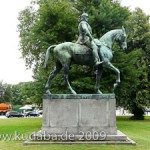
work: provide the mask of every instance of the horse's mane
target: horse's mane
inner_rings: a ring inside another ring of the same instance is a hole
[[[102,36],[99,40],[101,41],[102,40],[107,39],[111,37],[113,37],[111,36],[121,32],[123,30],[119,29],[116,29],[114,30],[109,31]]]
[[[102,36],[99,40],[101,40],[99,41],[103,43],[103,44],[108,46],[110,44],[108,42],[113,39],[111,38],[118,33],[121,33],[123,31],[120,29],[116,29],[114,30],[109,31]]]

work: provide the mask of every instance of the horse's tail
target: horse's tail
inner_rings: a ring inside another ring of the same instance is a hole
[[[46,52],[44,65],[44,68],[47,68],[48,63],[50,56],[50,49],[56,47],[56,45],[53,45],[49,47],[48,48]]]

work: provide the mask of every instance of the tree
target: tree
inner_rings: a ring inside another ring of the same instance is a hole
[[[25,60],[27,66],[30,67],[32,66],[36,74],[37,72],[42,65],[43,68],[43,61],[46,50],[50,45],[55,44],[56,44],[67,41],[71,41],[75,39],[76,30],[76,25],[77,19],[76,14],[76,10],[73,9],[73,5],[67,0],[40,0],[35,3],[32,3],[32,5],[24,10],[20,12],[18,19],[19,19],[20,23],[18,26],[19,31],[21,40],[20,41],[20,50],[22,54],[22,56]],[[36,11],[35,8],[35,4],[38,5],[38,9]]]
[[[11,85],[1,82],[0,83],[0,103],[11,103],[12,98]]]
[[[29,7],[19,13],[19,19],[20,23],[18,27],[21,39],[20,44],[20,50],[27,66],[29,67],[33,66],[35,82],[43,90],[49,73],[53,68],[54,64],[52,56],[47,72],[43,68],[44,57],[46,49],[51,45],[69,41],[73,41],[77,40],[78,33],[77,28],[78,22],[77,18],[82,12],[84,7],[90,18],[89,22],[92,27],[94,37],[98,38],[108,31],[117,28],[121,28],[122,24],[126,26],[128,37],[128,50],[126,56],[124,53],[116,51],[114,60],[113,61],[114,65],[120,69],[122,81],[119,88],[116,89],[117,103],[127,107],[133,112],[135,116],[142,116],[144,108],[149,104],[149,80],[148,76],[150,72],[148,71],[149,61],[150,37],[148,18],[142,11],[138,9],[130,15],[129,9],[121,7],[119,1],[105,0],[71,0],[73,1],[65,0],[38,0]],[[92,67],[85,69],[74,64],[70,72],[70,80],[74,80],[72,83],[78,93],[93,93],[93,89],[95,82],[95,74]],[[115,76],[107,70],[104,70],[103,79],[101,83],[103,92],[112,92],[112,87],[108,86],[115,80]],[[62,75],[59,74],[53,81],[52,93],[68,93],[62,82]],[[140,115],[136,112],[142,112]],[[116,50],[119,47],[115,46]],[[38,7],[34,8],[36,4]]]
[[[40,88],[39,83],[37,82],[23,82],[12,86],[12,104],[15,105],[33,104],[37,104],[37,105],[41,106],[43,93],[44,93],[44,90],[40,90],[44,88]]]
[[[120,88],[117,93],[119,101],[118,102],[130,110],[134,115],[133,119],[143,119],[144,111],[146,106],[150,106],[150,90],[149,92],[150,86],[150,81],[148,76],[149,72],[149,54],[148,56],[150,41],[149,42],[150,34],[149,16],[146,16],[141,9],[137,8],[131,15],[126,23],[128,34],[128,49],[127,53],[126,58],[123,59],[126,61],[123,61],[126,66],[120,65],[123,67],[121,71],[122,73],[123,82]]]
[[[82,12],[85,5],[90,17],[90,24],[92,25],[94,34],[99,37],[107,31],[114,28],[121,27],[124,19],[125,21],[129,13],[127,9],[120,6],[118,2],[113,2],[110,0],[102,0],[104,1],[96,0],[98,1],[93,0],[87,1],[83,0],[79,1],[75,1],[63,0],[64,1],[56,0],[40,0],[35,4],[38,5],[38,9],[36,11],[34,8],[35,3],[28,8],[20,12],[19,19],[20,23],[18,27],[20,34],[21,41],[20,42],[20,49],[28,67],[34,64],[34,68],[35,80],[41,82],[41,85],[46,82],[49,73],[53,68],[53,58],[47,71],[42,70],[45,52],[49,45],[60,43],[67,41],[73,41],[77,40],[78,32],[77,28],[78,24],[77,18]],[[85,90],[89,92],[93,92],[94,82],[91,80],[95,80],[95,74],[93,73],[89,75],[89,72],[94,68],[89,68],[83,76],[84,68],[75,66],[71,68],[71,74],[70,78],[73,82],[75,89],[80,89],[79,93]],[[58,92],[68,92],[63,90],[62,91],[64,85],[61,81],[62,76],[59,74],[53,82],[54,87],[51,91]],[[87,85],[84,85],[86,80]],[[82,71],[80,74],[78,70]],[[117,17],[118,21],[115,21]],[[89,77],[86,77],[88,73]],[[57,87],[56,89],[55,84]]]
[[[18,26],[19,31],[21,40],[20,43],[20,50],[22,54],[22,56],[25,60],[27,68],[28,67],[33,67],[35,81],[39,82],[44,89],[43,84],[44,83],[45,85],[49,72],[53,69],[54,65],[53,58],[51,58],[51,61],[48,69],[46,72],[43,68],[43,61],[44,63],[46,49],[51,45],[61,43],[67,41],[72,41],[77,38],[75,37],[77,32],[76,30],[77,26],[77,12],[75,8],[74,10],[73,4],[68,0],[40,0],[35,3],[32,3],[32,5],[24,10],[20,12],[18,19],[19,19],[20,23]],[[38,5],[38,9],[36,11],[35,9],[35,5]],[[53,83],[55,84],[56,83],[57,81]]]

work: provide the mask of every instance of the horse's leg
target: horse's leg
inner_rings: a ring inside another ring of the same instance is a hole
[[[69,67],[71,66],[69,65],[70,63],[69,64],[65,64],[64,67],[64,78],[67,84],[69,91],[70,89],[72,94],[77,94],[72,88],[68,79]]]
[[[117,74],[117,79],[115,84],[114,82],[114,89],[117,87],[120,82],[120,73],[119,69],[118,69],[111,64],[113,63],[108,62],[106,66],[112,70]]]
[[[98,94],[102,94],[102,93],[99,88],[99,83],[101,78],[102,72],[102,66],[100,69],[99,67],[97,71],[96,69],[96,79],[95,92]]]
[[[46,90],[47,95],[48,94],[52,94],[51,93],[49,89],[51,85],[51,81],[57,74],[60,70],[61,70],[62,66],[59,62],[57,62],[55,68],[50,74],[48,78],[48,80],[45,86]]]

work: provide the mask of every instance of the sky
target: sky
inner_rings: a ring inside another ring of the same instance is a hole
[[[150,1],[148,0],[121,0],[122,7],[123,6],[128,6],[131,11],[132,11],[137,7],[141,8],[146,14],[146,15],[150,15],[150,7],[149,3]]]
[[[18,13],[30,4],[30,0],[0,0],[0,81],[2,81],[4,83],[12,84],[16,84],[23,81],[24,82],[33,80],[32,79],[32,70],[26,70],[25,64],[23,59],[21,59],[21,54],[19,50],[19,34],[17,31],[17,25],[19,22],[17,18],[18,17]]]
[[[25,66],[25,63],[23,59],[21,59],[21,54],[19,50],[19,34],[17,31],[17,25],[19,22],[17,18],[18,17],[18,13],[25,8],[25,7],[30,5],[30,0],[0,0],[0,80],[4,83],[12,84],[16,84],[20,82],[32,81],[32,74],[33,76],[32,70],[27,70]],[[122,6],[129,6],[130,10],[133,11],[135,7],[140,7],[145,13],[150,15],[149,0],[122,0],[121,2]]]

